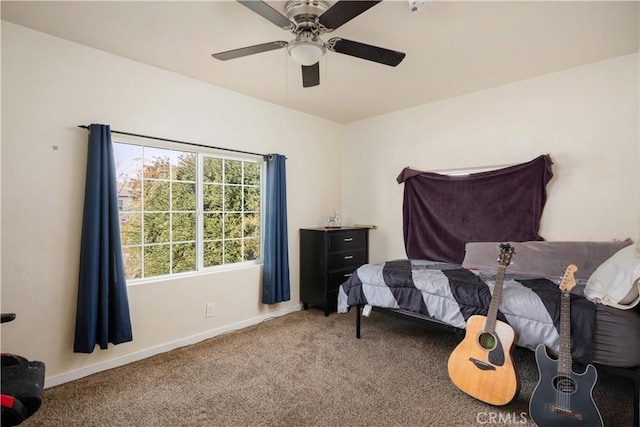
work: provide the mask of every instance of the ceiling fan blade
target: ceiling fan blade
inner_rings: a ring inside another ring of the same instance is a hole
[[[406,55],[405,53],[374,46],[336,37],[329,40],[327,44],[327,49],[336,52],[375,62],[395,67],[403,60]]]
[[[339,0],[318,18],[318,23],[323,26],[328,30],[333,30],[338,28],[344,24],[382,1],[383,0],[371,1],[363,1]]]
[[[319,62],[309,66],[302,65],[302,73],[303,87],[308,87],[319,86],[320,82]]]
[[[237,1],[257,14],[268,20],[279,27],[288,30],[292,28],[293,24],[287,17],[283,15],[275,9],[263,1],[259,0],[237,0]]]
[[[282,48],[288,45],[288,42],[284,41],[275,41],[272,42],[256,45],[240,48],[223,52],[215,53],[211,55],[218,60],[228,60],[260,53],[278,49]]]

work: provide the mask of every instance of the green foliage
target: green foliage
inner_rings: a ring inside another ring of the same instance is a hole
[[[171,203],[173,211],[195,211],[196,207],[196,183],[171,182]]]
[[[223,183],[223,160],[221,159],[210,157],[205,157],[203,161],[203,181],[206,183]]]
[[[260,208],[260,187],[244,187],[244,211],[259,212]]]
[[[142,246],[123,246],[123,258],[125,270],[125,277],[128,279],[134,279],[142,277],[142,270],[141,272],[142,264],[141,260],[142,258]]]
[[[244,165],[245,169],[244,174],[244,185],[253,185],[260,186],[261,165],[257,163],[245,163]]]
[[[205,183],[203,190],[203,207],[205,212],[210,211],[222,211],[223,197],[223,186],[220,184],[213,184]]]
[[[203,215],[204,235],[204,239],[209,240],[218,240],[223,238],[223,213],[206,213]]]
[[[226,185],[224,192],[224,208],[226,212],[235,211],[241,211],[242,207],[242,187],[234,185]]]
[[[148,245],[143,246],[144,254],[144,276],[147,277],[170,274],[170,244],[163,244],[161,245]]]
[[[242,166],[243,162],[232,160],[224,160],[224,175],[225,177],[224,182],[228,184],[242,184]]]
[[[196,270],[196,255],[195,242],[190,243],[173,244],[173,262],[172,269],[173,273],[192,271]]]
[[[187,181],[196,182],[196,163],[197,157],[195,153],[187,152],[177,152],[173,151],[172,173],[171,175],[173,180],[182,181]]]
[[[143,155],[135,174],[121,172],[120,194],[126,196],[127,202],[120,217],[120,223],[126,274],[127,279],[157,276],[197,270],[196,218],[197,200],[196,180],[198,156],[194,153],[143,147]],[[202,218],[203,258],[204,267],[254,260],[260,258],[260,184],[261,164],[204,156],[202,167],[203,174],[202,195],[203,214]]]

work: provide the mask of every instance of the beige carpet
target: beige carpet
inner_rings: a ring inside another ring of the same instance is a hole
[[[423,327],[407,321],[375,313],[363,320],[362,339],[355,339],[355,312],[325,316],[320,310],[310,309],[264,322],[258,325],[53,388],[45,390],[43,407],[23,426],[374,426],[441,426],[532,425],[528,413],[528,401],[537,380],[537,372],[532,352],[518,349],[514,357],[520,372],[522,387],[518,400],[497,409],[478,401],[457,390],[447,375],[447,358],[459,340],[452,332],[431,327]],[[600,374],[594,394],[607,427],[632,426],[632,382]]]

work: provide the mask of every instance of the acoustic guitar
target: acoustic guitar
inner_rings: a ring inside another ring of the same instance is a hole
[[[570,291],[575,285],[574,273],[578,268],[573,264],[568,266],[560,284],[561,298],[559,351],[558,360],[551,359],[548,355],[544,344],[537,345],[535,356],[539,372],[539,380],[533,392],[529,405],[529,409],[532,420],[540,427],[604,426],[600,413],[593,400],[592,393],[597,377],[597,372],[594,366],[589,364],[583,374],[576,374],[572,369],[571,341],[570,336]]]
[[[511,326],[497,319],[498,309],[501,298],[502,289],[506,267],[510,264],[515,249],[508,244],[500,244],[501,249],[496,279],[487,316],[475,315],[470,316],[467,321],[465,337],[450,355],[448,362],[448,371],[450,378],[456,387],[471,396],[486,403],[497,406],[504,405],[512,401],[519,392],[519,382],[517,372],[513,363],[512,355],[514,346],[515,334]]]

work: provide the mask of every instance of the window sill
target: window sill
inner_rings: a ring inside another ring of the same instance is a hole
[[[160,282],[166,282],[191,278],[200,276],[247,269],[262,266],[263,264],[262,260],[257,260],[255,261],[249,261],[241,263],[211,267],[209,267],[200,271],[196,271],[159,276],[155,276],[141,279],[133,279],[127,280],[127,286],[134,286],[148,284],[152,283],[156,284]]]

